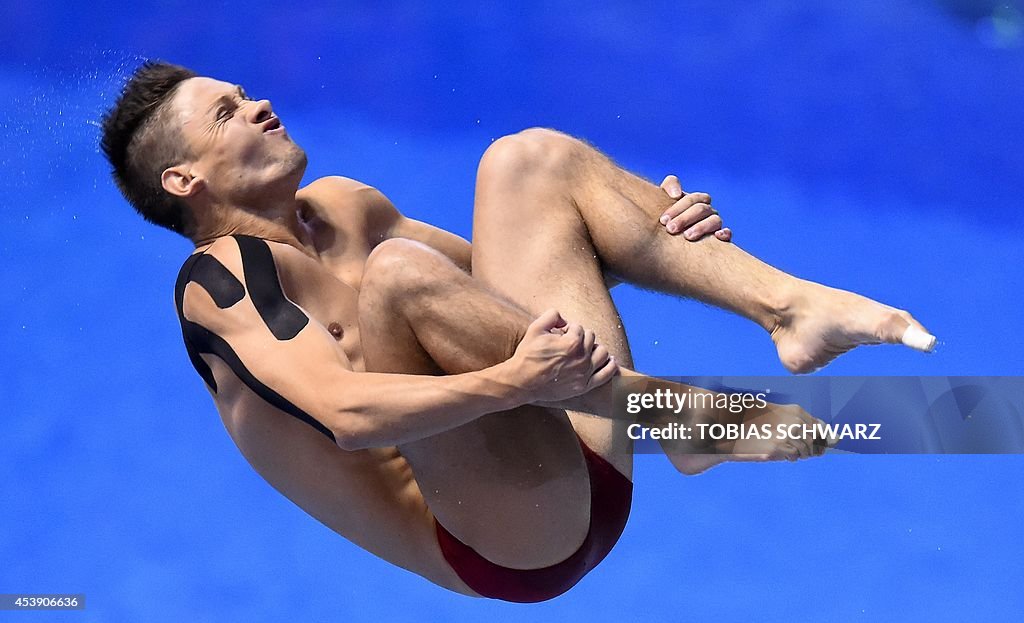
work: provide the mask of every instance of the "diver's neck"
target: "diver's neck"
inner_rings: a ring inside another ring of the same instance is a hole
[[[314,258],[318,258],[318,253],[314,245],[311,233],[298,217],[299,202],[294,197],[289,201],[283,201],[271,209],[264,207],[257,212],[236,208],[217,211],[230,213],[232,217],[229,222],[213,228],[195,237],[194,242],[197,249],[211,244],[217,238],[233,235],[246,235],[291,246]]]

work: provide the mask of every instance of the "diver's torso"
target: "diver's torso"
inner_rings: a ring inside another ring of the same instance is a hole
[[[515,567],[536,567],[554,564],[572,553],[587,533],[590,511],[589,479],[572,426],[564,415],[536,407],[525,407],[514,411],[489,415],[425,441],[416,442],[415,471],[420,490],[404,488],[404,495],[421,494],[434,514],[452,532],[493,561]],[[369,229],[358,205],[331,207],[334,213],[325,213],[323,203],[309,201],[299,213],[315,245],[317,258],[284,243],[269,242],[284,294],[336,338],[345,363],[353,371],[365,371],[358,329],[358,297],[364,268],[378,235]],[[303,482],[274,484],[284,493],[305,488]],[[245,400],[245,410],[274,408],[257,400]],[[272,466],[254,466],[273,484]],[[394,457],[379,465],[382,470],[395,470]],[[218,405],[224,413],[234,411],[239,405]],[[320,518],[337,531],[347,535],[336,523]]]

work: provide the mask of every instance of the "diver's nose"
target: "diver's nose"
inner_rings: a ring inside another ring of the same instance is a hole
[[[249,122],[255,124],[261,124],[273,115],[273,111],[269,100],[264,99],[256,102],[251,106],[248,112]]]

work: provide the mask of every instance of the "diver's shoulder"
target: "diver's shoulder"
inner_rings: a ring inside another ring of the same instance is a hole
[[[180,284],[183,280],[187,280],[192,269],[203,256],[210,256],[224,263],[230,262],[232,258],[237,257],[239,253],[238,245],[233,239],[235,235],[228,235],[218,237],[197,246],[192,253],[186,256],[179,270],[177,282]]]
[[[197,245],[195,249],[182,260],[181,266],[178,270],[178,282],[187,277],[195,263],[202,257],[208,253],[215,256],[220,253],[226,252],[221,250],[228,244],[224,240],[230,238],[230,236],[221,236],[210,241]],[[214,251],[215,247],[218,250]]]
[[[371,185],[365,183],[355,179],[337,175],[331,175],[318,178],[298,190],[295,196],[299,199],[313,199],[324,198],[328,199],[374,189]]]
[[[234,296],[236,290],[243,289],[238,275],[242,275],[242,264],[239,244],[235,239],[237,234],[218,237],[198,246],[192,253],[186,257],[178,273],[175,283],[175,296],[179,313],[183,313],[185,304],[185,290],[188,283],[194,281],[199,283],[205,289],[213,294],[219,294],[226,289],[232,292],[226,298],[241,298]]]

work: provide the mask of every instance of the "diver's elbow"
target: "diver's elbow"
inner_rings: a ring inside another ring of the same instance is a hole
[[[353,425],[351,414],[343,414],[330,428],[334,436],[337,445],[342,449],[348,451],[352,451],[363,450],[374,446],[372,439],[373,435],[364,427]]]

